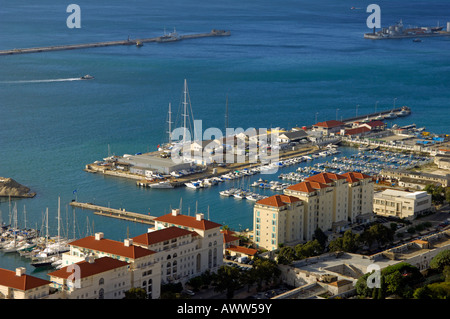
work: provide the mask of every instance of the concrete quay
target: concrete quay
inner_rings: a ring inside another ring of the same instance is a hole
[[[116,209],[93,204],[89,203],[85,203],[74,201],[69,204],[74,207],[95,211],[94,214],[108,217],[130,221],[135,222],[154,225],[155,224],[154,219],[157,217],[148,215],[126,211],[125,209]]]
[[[80,44],[66,45],[61,45],[41,47],[29,48],[22,48],[6,50],[0,50],[0,55],[7,55],[22,54],[31,53],[48,52],[66,50],[84,49],[91,48],[112,46],[127,45],[136,45],[140,43],[158,42],[161,37],[153,37],[151,38],[146,38],[131,40],[131,39],[116,41],[111,41],[91,43]],[[180,35],[177,41],[185,39],[193,39],[206,37],[227,36],[231,35],[229,31],[217,30],[213,29],[210,33],[203,33],[187,35]]]

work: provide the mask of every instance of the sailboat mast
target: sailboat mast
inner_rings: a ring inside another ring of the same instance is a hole
[[[58,243],[60,240],[60,197],[58,197]]]
[[[183,145],[186,141],[187,123],[186,124],[188,114],[187,113],[187,82],[185,78],[184,83],[184,99],[183,104],[184,108],[184,112],[183,116],[184,120],[183,127]]]
[[[171,123],[172,125],[171,116],[172,115],[171,108],[171,103],[169,103],[168,120],[168,130],[169,144],[172,143],[172,130]]]
[[[225,137],[226,135],[226,131],[228,127],[228,94],[226,97],[226,105],[225,120]]]

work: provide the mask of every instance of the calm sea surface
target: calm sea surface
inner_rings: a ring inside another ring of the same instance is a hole
[[[28,226],[41,228],[44,211],[49,208],[51,233],[56,234],[58,197],[61,197],[63,230],[72,238],[73,214],[67,204],[77,195],[77,200],[158,216],[169,212],[171,207],[178,207],[182,198],[183,212],[193,214],[197,207],[214,221],[239,229],[252,228],[252,203],[219,197],[219,190],[233,186],[233,182],[206,190],[154,190],[138,188],[133,181],[85,173],[84,165],[108,156],[108,151],[118,155],[156,150],[158,144],[167,141],[166,121],[169,102],[176,118],[182,97],[183,81],[187,79],[194,118],[203,120],[203,128],[224,127],[226,100],[228,96],[229,126],[247,128],[294,127],[337,118],[345,118],[381,110],[407,105],[413,110],[411,116],[388,123],[402,125],[414,123],[436,133],[448,133],[450,114],[450,38],[424,39],[421,44],[406,40],[372,41],[363,39],[363,34],[370,31],[366,25],[368,1],[259,1],[255,2],[229,1],[103,1],[76,1],[81,8],[81,29],[67,29],[67,4],[44,0],[35,5],[28,1],[3,3],[0,12],[0,49],[7,49],[118,40],[159,36],[174,29],[180,34],[209,32],[212,28],[230,30],[231,37],[203,38],[163,44],[149,43],[140,48],[123,46],[7,56],[0,56],[0,176],[12,178],[38,194],[34,199],[13,200],[12,206],[17,205],[20,226],[24,225],[24,207]],[[382,26],[391,25],[402,19],[405,26],[446,24],[450,19],[450,1],[380,1]],[[147,226],[94,216],[91,212],[76,210],[76,237],[83,237],[88,232],[103,231],[107,238],[119,240],[146,232]],[[24,265],[30,274],[34,269],[17,255],[0,255],[0,267],[10,269]],[[8,222],[10,207],[4,199],[0,204],[3,221]],[[72,80],[86,74],[96,76],[94,81]],[[354,150],[343,150],[343,155],[350,155]],[[264,179],[278,179],[266,175]],[[46,273],[32,273],[42,277]]]

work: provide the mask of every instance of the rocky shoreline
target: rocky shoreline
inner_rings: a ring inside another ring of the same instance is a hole
[[[35,194],[37,193],[32,192],[31,193],[29,188],[25,186],[20,184],[14,180],[10,178],[0,177],[0,197],[4,197],[27,198],[31,198],[37,195]]]

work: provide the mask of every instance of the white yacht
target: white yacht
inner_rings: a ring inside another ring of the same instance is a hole
[[[174,187],[170,182],[166,181],[163,181],[161,182],[148,185],[152,188],[169,189],[174,188]]]

